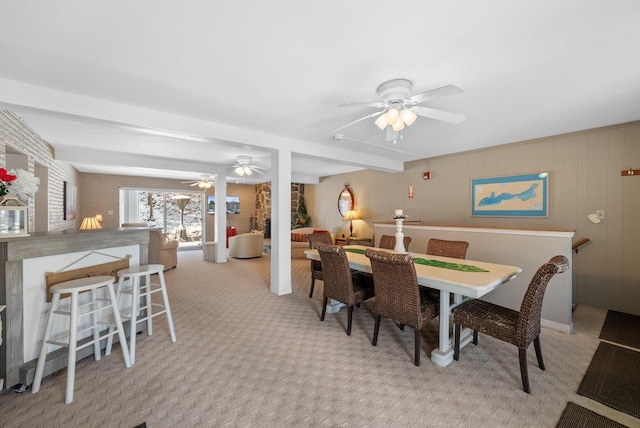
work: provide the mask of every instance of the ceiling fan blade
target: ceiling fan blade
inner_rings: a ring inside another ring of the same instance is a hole
[[[331,135],[343,129],[353,125],[357,123],[375,116],[382,114],[386,110],[381,110],[383,111],[376,112],[358,119],[343,126],[331,131]]]
[[[454,124],[460,124],[466,120],[466,116],[459,114],[444,111],[422,106],[414,106],[409,109],[420,116],[442,121]]]
[[[350,102],[348,103],[344,103],[337,106],[340,107],[365,107],[380,108],[385,107],[385,103],[377,102]]]
[[[459,94],[464,92],[465,90],[455,85],[447,85],[441,87],[413,95],[408,99],[410,104],[418,104],[432,99],[444,97]]]

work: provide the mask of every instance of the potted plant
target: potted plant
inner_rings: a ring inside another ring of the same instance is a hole
[[[310,226],[311,222],[311,217],[307,214],[306,206],[304,201],[304,197],[301,195],[300,197],[299,208],[292,221],[292,229],[297,228],[306,227]]]

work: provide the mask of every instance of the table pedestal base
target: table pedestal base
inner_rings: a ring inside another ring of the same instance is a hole
[[[339,312],[340,309],[346,305],[342,303],[332,299],[329,299],[327,306],[326,311],[327,314],[331,314]]]
[[[444,351],[438,348],[434,349],[431,354],[431,361],[440,366],[445,367],[449,365],[453,360],[454,351],[453,346],[450,345],[448,349]],[[461,336],[460,347],[461,349],[473,340],[473,334],[472,330],[464,328],[462,331]]]

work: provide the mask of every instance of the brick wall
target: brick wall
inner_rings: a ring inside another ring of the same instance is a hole
[[[78,224],[78,220],[63,220],[63,182],[78,184],[79,172],[69,164],[55,160],[53,148],[24,122],[18,115],[12,112],[2,110],[0,114],[0,166],[6,166],[6,158],[7,148],[28,156],[28,170],[33,174],[36,164],[48,169],[48,189],[40,187],[38,192],[48,192],[48,230],[52,231],[57,230],[74,229]],[[29,208],[29,218],[30,230],[34,231],[34,213],[36,209],[34,198],[30,198],[28,202]],[[81,201],[79,196],[78,201],[80,207]]]

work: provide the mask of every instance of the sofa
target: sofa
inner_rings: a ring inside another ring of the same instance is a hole
[[[292,229],[291,234],[291,259],[305,259],[307,258],[304,252],[310,248],[309,244],[307,240],[307,235],[313,233],[324,233],[329,231],[323,229],[310,227],[306,227],[304,228]],[[332,240],[335,245],[335,236],[331,233]]]
[[[228,237],[229,249],[229,257],[243,259],[261,257],[263,252],[263,245],[264,235],[261,233],[246,233]]]
[[[168,240],[160,228],[150,228],[148,255],[148,264],[161,264],[164,266],[164,270],[172,269],[177,267],[177,250],[180,243],[176,240]],[[121,227],[150,227],[145,223],[123,223]]]

